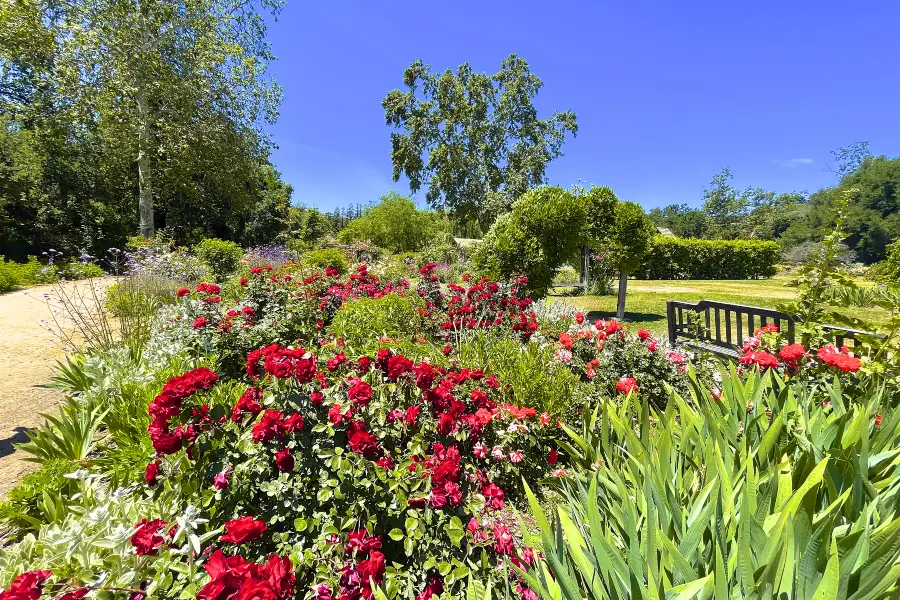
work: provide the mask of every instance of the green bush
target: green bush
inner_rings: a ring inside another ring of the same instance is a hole
[[[346,274],[348,267],[348,262],[344,252],[337,248],[323,248],[307,252],[303,258],[303,264],[308,267],[322,269],[329,267],[336,269],[340,275]]]
[[[493,279],[505,279],[514,274],[522,274],[528,278],[527,292],[540,297],[547,292],[552,282],[553,270],[545,258],[538,240],[530,236],[516,221],[512,213],[507,213],[497,219],[482,242],[477,245],[471,255],[472,265],[477,272]]]
[[[513,204],[512,211],[500,217],[493,225],[484,239],[472,252],[472,261],[475,268],[483,274],[495,279],[505,279],[515,274],[522,274],[528,278],[527,292],[535,296],[543,296],[551,285],[555,270],[576,255],[583,244],[588,205],[582,197],[577,197],[565,189],[557,187],[541,187],[529,191]]]
[[[417,209],[413,201],[392,191],[381,198],[379,203],[366,209],[362,216],[350,222],[337,236],[342,243],[349,243],[357,241],[368,241],[394,252],[417,251],[431,244],[443,242],[449,237],[450,224],[445,217],[436,212]]]
[[[348,347],[361,352],[370,352],[378,348],[379,337],[396,338],[407,338],[422,333],[423,320],[418,311],[422,303],[396,294],[387,294],[380,298],[359,298],[345,303],[337,313],[329,327],[329,332],[343,339]]]
[[[237,270],[241,259],[245,253],[236,243],[215,238],[208,238],[203,240],[195,246],[194,251],[197,257],[208,266],[214,278],[218,281],[222,281]]]
[[[0,506],[0,521],[13,526],[28,529],[37,527],[46,517],[41,510],[45,493],[53,499],[69,496],[75,488],[74,480],[65,477],[66,474],[76,471],[79,467],[78,463],[65,459],[51,459],[43,462],[40,469],[24,476],[7,494]]]
[[[639,279],[753,279],[770,277],[776,274],[781,248],[776,242],[756,240],[707,240],[669,237],[658,235],[653,238],[649,251],[644,257],[641,264],[633,273]]]
[[[887,256],[885,260],[878,264],[878,268],[876,272],[880,281],[890,284],[900,284],[900,239],[887,247]]]
[[[56,267],[41,264],[35,256],[29,256],[27,263],[17,263],[10,261],[6,261],[4,257],[0,255],[0,292],[11,291],[25,286],[50,283],[58,279]]]

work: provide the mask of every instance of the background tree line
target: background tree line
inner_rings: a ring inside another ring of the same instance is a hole
[[[857,144],[834,152],[838,162],[836,172],[840,179],[837,185],[824,188],[810,195],[796,192],[777,193],[759,188],[736,189],[731,185],[732,173],[727,168],[716,175],[704,193],[702,206],[697,207],[681,204],[652,209],[648,214],[657,226],[669,228],[677,237],[712,239],[748,239],[777,240],[787,252],[794,248],[798,257],[803,255],[802,249],[820,241],[832,229],[836,210],[842,192],[854,188],[858,190],[845,210],[845,244],[856,260],[869,264],[882,260],[891,241],[900,238],[900,158],[870,155],[866,142]]]

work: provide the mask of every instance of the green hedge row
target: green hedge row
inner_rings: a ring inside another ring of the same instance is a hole
[[[650,250],[643,260],[641,266],[633,275],[639,279],[754,279],[774,276],[782,252],[777,242],[756,240],[709,240],[677,238],[658,235],[653,239]]]

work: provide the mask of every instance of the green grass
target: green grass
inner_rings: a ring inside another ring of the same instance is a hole
[[[789,301],[796,297],[795,289],[784,286],[791,277],[778,276],[767,280],[629,280],[626,302],[626,319],[658,335],[666,334],[666,300],[674,300],[695,303],[704,299],[774,309],[777,304]],[[616,309],[616,295],[606,296],[588,296],[566,297],[566,301],[586,312],[589,319],[614,317]],[[885,313],[878,309],[852,309],[853,314],[877,321],[883,320]],[[858,281],[859,285],[870,285],[869,282]]]

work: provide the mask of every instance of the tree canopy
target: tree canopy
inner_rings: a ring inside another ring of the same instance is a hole
[[[561,155],[567,133],[577,134],[577,121],[573,111],[554,112],[548,119],[540,119],[533,102],[543,84],[521,57],[511,53],[502,63],[500,70],[493,75],[475,72],[467,62],[454,71],[434,72],[420,60],[413,62],[404,73],[405,90],[394,89],[382,100],[387,124],[401,130],[391,134],[393,177],[395,181],[405,174],[414,193],[427,184],[426,199],[432,207],[449,210],[460,222],[476,218],[484,230],[499,215],[509,210],[515,200],[530,188],[545,184],[547,163]]]
[[[119,2],[115,0],[77,0],[61,3],[50,0],[24,0],[0,4],[0,168],[18,174],[0,186],[0,250],[15,255],[49,246],[93,249],[122,241],[126,235],[166,227],[178,241],[189,242],[204,234],[251,241],[268,236],[285,215],[290,192],[268,162],[269,142],[260,127],[275,118],[280,89],[264,75],[271,55],[266,43],[263,11],[277,11],[281,1],[263,0],[234,3],[221,0]]]

